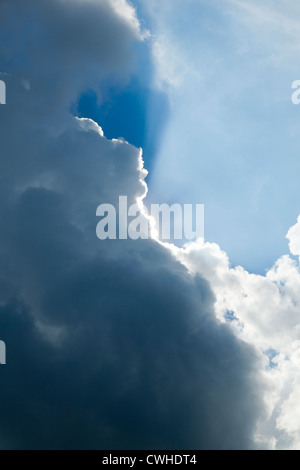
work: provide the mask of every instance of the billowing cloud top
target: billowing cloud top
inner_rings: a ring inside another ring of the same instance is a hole
[[[142,39],[143,35],[134,9],[124,0],[46,0],[42,2],[37,0],[0,0],[0,23],[2,42],[0,47],[1,53],[1,70],[30,81],[33,90],[41,95],[41,99],[63,105],[76,98],[79,91],[89,87],[99,87],[101,80],[111,74],[118,75],[119,79],[125,78],[132,65],[133,58],[128,51],[133,41]]]

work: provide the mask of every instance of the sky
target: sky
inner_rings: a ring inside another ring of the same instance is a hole
[[[161,86],[168,88],[172,110],[163,142],[158,152],[153,172],[150,192],[152,199],[185,200],[206,205],[206,240],[218,243],[229,255],[233,265],[241,265],[254,272],[264,274],[281,254],[289,252],[285,236],[287,228],[295,222],[299,212],[297,172],[298,168],[299,140],[298,136],[299,108],[291,103],[291,84],[299,74],[298,37],[297,19],[299,15],[299,8],[291,2],[268,2],[260,2],[226,1],[221,3],[217,1],[165,2],[157,9],[155,0],[149,2],[156,32],[154,53],[156,60],[157,79]]]
[[[223,0],[133,0],[0,0],[0,77],[7,85],[7,105],[0,105],[0,214],[3,221],[0,236],[0,340],[6,343],[8,364],[0,366],[0,449],[236,449],[300,449],[300,364],[300,223],[298,195],[298,107],[292,103],[292,84],[298,77],[300,9],[293,1]],[[117,204],[120,195],[127,196],[129,204],[140,203],[145,208],[141,216],[148,220],[146,209],[152,203],[205,204],[205,238],[176,246],[156,239],[138,240],[99,240],[96,235],[98,204]]]
[[[298,35],[296,20],[300,10],[290,2],[277,3],[265,1],[263,7],[258,2],[224,1],[173,1],[142,0],[134,2],[144,24],[151,32],[150,53],[144,48],[134,77],[122,93],[114,89],[106,95],[106,100],[100,109],[95,110],[95,100],[89,95],[81,101],[80,112],[102,123],[108,137],[122,136],[135,145],[143,147],[146,168],[150,170],[148,203],[154,202],[206,204],[206,240],[218,243],[229,254],[232,264],[244,266],[252,272],[265,273],[282,253],[288,253],[288,245],[285,237],[287,228],[295,222],[299,211],[297,169],[299,146],[297,135],[299,108],[291,103],[291,83],[298,78],[299,63],[297,43]]]

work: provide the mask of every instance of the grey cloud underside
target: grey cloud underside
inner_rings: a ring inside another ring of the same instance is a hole
[[[38,97],[38,91],[45,93],[49,84],[40,76],[35,80],[35,58],[30,40],[24,47],[24,61],[33,77],[32,91],[25,91],[18,75],[24,72],[15,55],[15,43],[19,33],[16,25],[13,37],[6,38],[9,22],[0,32],[0,50],[7,72],[13,74],[7,80],[11,102],[0,110],[1,156],[0,214],[2,222],[0,237],[0,338],[7,343],[8,365],[0,368],[0,447],[4,449],[130,449],[168,449],[237,449],[254,447],[253,435],[257,417],[263,412],[260,397],[261,384],[257,371],[257,359],[251,348],[237,340],[226,325],[222,325],[215,319],[214,300],[208,283],[198,276],[193,276],[163,247],[153,241],[99,241],[96,237],[96,207],[102,203],[116,203],[120,194],[128,195],[130,203],[143,194],[142,175],[138,167],[139,150],[121,141],[113,142],[95,132],[82,130],[78,122],[68,114],[66,108],[45,107]],[[26,13],[34,11],[36,28],[40,27],[42,36],[36,46],[36,58],[57,49],[64,54],[58,29],[67,24],[63,2],[44,2],[50,12],[55,6],[59,15],[47,17],[47,41],[44,42],[44,17],[37,2],[29,1],[27,9],[17,1],[7,3],[1,0],[0,12],[9,15],[17,5],[24,30],[30,28]],[[109,1],[97,1],[97,19],[81,15],[81,20],[92,26],[108,15],[118,34],[120,18],[113,14]],[[56,103],[65,86],[74,96],[72,66],[61,71],[65,81],[54,94]],[[132,58],[130,48],[124,46],[123,36],[117,37],[116,49],[125,47],[129,62]],[[74,64],[82,59],[89,44],[88,40],[84,47],[77,49]],[[79,7],[71,11],[76,25],[82,12]],[[48,54],[50,76],[57,64]],[[127,46],[135,35],[129,28]],[[15,59],[10,61],[10,52]]]
[[[252,353],[238,343],[224,326],[218,326],[212,316],[211,298],[207,285],[201,280],[191,281],[185,273],[177,272],[172,260],[164,260],[166,254],[148,250],[158,266],[147,266],[142,257],[130,256],[113,261],[97,257],[91,262],[80,263],[76,268],[71,268],[67,279],[58,280],[48,287],[41,299],[42,311],[45,321],[66,327],[60,348],[55,348],[46,343],[33,325],[32,315],[28,307],[13,299],[1,309],[1,330],[10,352],[8,365],[2,373],[1,400],[1,427],[10,448],[108,448],[168,448],[177,449],[200,448],[249,448],[252,444],[250,437],[256,420],[252,413],[257,407]],[[163,260],[168,266],[161,266]]]

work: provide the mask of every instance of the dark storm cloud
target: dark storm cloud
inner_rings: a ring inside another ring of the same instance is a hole
[[[122,141],[108,141],[91,122],[81,122],[69,116],[66,109],[46,108],[48,81],[35,62],[41,59],[53,74],[57,69],[60,77],[58,97],[71,90],[72,100],[83,77],[74,85],[75,66],[88,58],[91,81],[95,82],[102,64],[108,70],[107,63],[130,63],[132,55],[129,46],[138,28],[114,11],[110,1],[24,2],[0,0],[1,22],[0,49],[5,71],[18,73],[7,78],[10,100],[8,105],[0,108],[1,153],[0,166],[1,183],[0,212],[2,223],[0,234],[0,338],[7,344],[7,366],[0,368],[0,445],[3,449],[176,448],[252,448],[257,416],[261,413],[260,391],[261,385],[256,369],[256,357],[250,348],[236,339],[226,325],[219,324],[214,315],[214,300],[209,285],[199,277],[192,276],[166,249],[153,241],[99,241],[96,236],[96,207],[102,203],[116,203],[120,194],[129,196],[129,204],[144,193],[143,172],[139,166],[139,150]],[[73,41],[64,43],[63,27],[70,32],[70,21],[75,30],[84,25],[93,39],[100,28],[98,45],[89,50],[90,36],[73,52]],[[44,40],[20,43],[23,30]],[[30,74],[31,90],[22,87],[22,73]],[[40,9],[40,3],[45,3],[49,16]]]
[[[218,326],[212,315],[212,299],[207,285],[200,279],[193,280],[159,248],[151,247],[148,254],[152,256],[153,262],[128,255],[113,261],[95,256],[94,260],[71,268],[68,277],[53,282],[42,298],[42,309],[45,322],[64,328],[59,348],[50,346],[36,329],[29,311],[14,301],[2,308],[0,317],[2,329],[10,354],[9,364],[2,374],[1,401],[0,405],[2,428],[10,447],[20,448],[247,448],[251,446],[251,436],[255,422],[253,410],[257,410],[252,352],[233,338],[226,326]]]

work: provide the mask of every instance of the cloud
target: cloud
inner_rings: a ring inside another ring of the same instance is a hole
[[[259,401],[255,387],[255,359],[252,351],[235,340],[227,327],[218,325],[212,314],[211,296],[208,286],[200,279],[193,280],[161,249],[154,247],[143,257],[140,252],[133,256],[126,253],[116,261],[98,256],[89,262],[81,263],[63,281],[61,277],[49,286],[41,300],[44,323],[61,328],[59,339],[51,346],[36,329],[31,315],[23,305],[7,304],[1,311],[2,333],[11,352],[9,362],[3,374],[1,390],[1,428],[11,448],[161,448],[251,448],[251,436],[256,422],[252,412],[257,409]]]
[[[134,43],[144,38],[134,11],[124,2],[45,2],[49,15],[44,15],[38,2],[21,3],[1,0],[0,33],[1,66],[8,89],[8,104],[0,109],[1,153],[0,217],[3,222],[0,237],[0,338],[7,344],[7,366],[0,368],[0,446],[4,449],[172,448],[177,449],[200,448],[206,449],[299,448],[300,438],[298,398],[300,386],[299,362],[300,220],[287,232],[291,254],[280,258],[264,276],[249,273],[242,267],[232,268],[227,254],[216,244],[199,241],[181,249],[151,241],[99,241],[96,236],[96,209],[100,203],[116,204],[120,195],[128,195],[130,205],[145,196],[147,190],[141,151],[122,140],[108,140],[98,124],[88,119],[77,119],[69,114],[69,105],[84,88],[92,86],[101,91],[101,81],[106,75],[120,81],[133,70]],[[24,31],[31,30],[28,42],[17,42],[20,32],[19,16]],[[84,25],[92,25],[79,37],[76,32]],[[100,25],[110,24],[109,31]]]
[[[2,154],[0,162],[1,184],[0,215],[3,222],[0,234],[0,333],[7,346],[7,366],[1,367],[0,408],[0,446],[4,449],[191,449],[247,449],[256,446],[253,438],[258,418],[265,413],[261,398],[265,385],[259,370],[259,359],[254,349],[236,337],[229,327],[217,320],[214,309],[214,297],[208,282],[197,274],[191,274],[166,247],[153,240],[100,242],[96,236],[96,208],[101,203],[117,203],[119,195],[127,195],[131,204],[146,194],[141,151],[122,140],[108,140],[99,126],[90,120],[78,120],[69,114],[69,105],[84,88],[101,82],[103,75],[112,74],[117,81],[131,70],[133,42],[141,39],[139,24],[133,9],[124,1],[64,1],[26,2],[0,0],[0,32],[1,70],[7,72],[8,106],[1,108],[0,121]]]
[[[26,189],[16,192],[12,201],[6,196],[0,207],[6,214],[6,228],[1,233],[3,291],[1,316],[1,334],[8,347],[8,364],[3,373],[1,392],[1,428],[10,448],[249,448],[260,401],[257,391],[256,358],[252,350],[236,340],[227,326],[218,324],[214,316],[212,295],[208,284],[199,278],[191,276],[166,250],[153,241],[99,242],[95,233],[96,222],[95,209],[98,203],[112,200],[126,189],[133,200],[145,189],[139,180],[144,174],[138,168],[139,151],[123,142],[107,141],[94,126],[94,130],[71,129],[50,145],[55,162],[51,162],[52,188],[41,185],[26,185]],[[27,135],[30,146],[36,146],[38,141]]]
[[[300,445],[300,429],[297,417],[300,412],[296,397],[298,396],[300,383],[299,367],[300,349],[299,335],[300,329],[299,315],[300,297],[300,283],[299,260],[287,255],[280,258],[265,276],[251,274],[241,267],[231,268],[228,257],[217,245],[199,241],[177,250],[177,256],[192,273],[203,276],[210,284],[216,297],[215,306],[219,320],[230,323],[237,336],[256,348],[262,359],[262,369],[269,384],[269,388],[264,397],[269,414],[269,419],[263,418],[258,426],[257,437],[259,441],[279,449],[297,449]],[[299,234],[299,219],[297,224],[289,230],[288,235],[292,255],[299,256],[300,232]]]
[[[2,72],[6,72],[27,80],[46,106],[51,105],[65,106],[78,97],[79,90],[93,88],[99,90],[101,82],[104,78],[124,80],[134,65],[134,55],[130,53],[130,47],[137,40],[142,40],[144,36],[134,10],[125,0],[46,0],[42,3],[37,0],[29,0],[25,3],[21,0],[0,0],[0,25],[3,42],[0,47]]]

